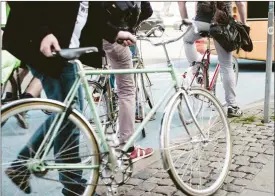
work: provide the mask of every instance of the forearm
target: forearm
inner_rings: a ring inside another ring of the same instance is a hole
[[[184,19],[188,18],[188,15],[186,7],[186,2],[184,1],[179,1],[178,4],[180,14],[182,19]]]
[[[238,10],[240,17],[240,21],[244,24],[246,24],[247,16],[245,3],[244,2],[240,2],[239,1],[235,2],[238,9]]]

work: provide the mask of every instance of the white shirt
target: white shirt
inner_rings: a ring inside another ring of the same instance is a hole
[[[70,48],[76,48],[80,46],[80,41],[79,41],[81,33],[81,32],[87,21],[88,14],[89,2],[87,1],[82,1],[80,4],[79,10],[76,22],[72,36],[71,41],[69,47]]]

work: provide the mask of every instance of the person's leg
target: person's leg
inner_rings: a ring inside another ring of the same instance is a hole
[[[134,81],[133,74],[119,74],[115,76],[117,84],[118,89],[119,105],[119,125],[120,129],[119,133],[120,137],[119,139],[121,144],[125,143],[132,135],[134,130],[135,114],[135,86]],[[105,41],[104,40],[103,47],[110,61],[112,68],[117,69],[126,69],[133,68],[132,57],[129,47],[125,47],[118,44],[111,44]],[[128,150],[133,163],[134,162],[152,155],[154,151],[152,148],[148,148],[144,149],[139,147],[134,147],[134,143]]]
[[[22,98],[29,98],[36,97],[40,97],[41,93],[43,88],[42,89],[42,84],[40,80],[40,79],[36,78],[38,77],[33,77],[24,93],[22,94]]]
[[[209,23],[195,21],[195,26],[190,26],[186,31],[186,33],[184,37],[183,36],[185,54],[187,59],[190,62],[188,63],[192,63],[195,61],[199,61],[199,55],[196,48],[195,41],[201,38],[199,34],[200,31],[209,31],[210,25]]]
[[[135,88],[133,74],[119,74],[115,76],[118,90],[119,104],[119,116],[120,138],[120,142],[122,143],[126,141],[133,133],[134,128],[135,100]],[[133,68],[132,60],[131,55],[129,48],[118,44],[111,44],[105,40],[103,43],[103,47],[113,69],[122,69]]]
[[[225,92],[225,99],[228,106],[228,115],[230,115],[239,116],[243,114],[237,106],[236,100],[235,85],[235,76],[233,68],[232,59],[232,52],[228,52],[223,49],[218,42],[214,40],[215,47],[218,55],[218,60],[221,68],[221,72],[223,80],[223,85]]]

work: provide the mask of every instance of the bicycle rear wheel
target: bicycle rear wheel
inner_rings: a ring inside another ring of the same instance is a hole
[[[179,189],[186,194],[189,195],[205,196],[214,194],[222,185],[227,175],[231,161],[232,151],[232,140],[228,121],[220,104],[214,96],[204,89],[198,88],[194,88],[188,93],[195,95],[203,104],[201,111],[196,117],[198,124],[201,128],[202,132],[200,132],[195,123],[185,125],[187,124],[178,117],[185,114],[178,114],[182,110],[177,109],[182,106],[182,102],[184,102],[184,92],[180,92],[173,97],[166,108],[166,112],[163,117],[161,131],[161,145],[164,168],[168,170],[169,175],[177,187]]]
[[[99,171],[100,157],[98,145],[91,127],[87,120],[83,119],[81,115],[75,110],[69,111],[68,118],[64,120],[54,140],[53,147],[42,163],[39,155],[37,159],[33,157],[53,120],[55,115],[60,114],[64,111],[65,105],[56,101],[27,99],[29,100],[21,100],[5,106],[1,110],[2,114],[1,123],[7,119],[6,123],[2,128],[2,166],[3,170],[2,177],[2,185],[1,189],[4,195],[21,195],[22,191],[15,187],[9,178],[13,178],[19,183],[24,183],[23,181],[29,180],[31,186],[32,192],[38,195],[60,195],[61,191],[69,193],[84,195],[92,195],[95,190],[99,175]],[[17,125],[15,115],[22,113],[26,113],[29,126],[27,131]],[[63,165],[60,169],[47,168],[49,165],[61,164]],[[99,166],[92,169],[82,169],[83,165],[90,165]],[[41,111],[42,109],[52,112],[51,116],[46,115]],[[27,142],[31,139],[36,138],[34,143]],[[21,153],[24,147],[26,153]],[[75,164],[69,168],[65,169],[65,167]]]

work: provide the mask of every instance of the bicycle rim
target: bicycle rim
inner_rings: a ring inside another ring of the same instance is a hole
[[[30,139],[34,137],[34,133],[38,136],[39,130],[47,130],[55,115],[60,113],[65,109],[64,105],[60,104],[56,102],[35,100],[30,100],[18,101],[2,110],[2,121],[7,120],[6,124],[2,128],[2,165],[3,171],[10,167],[15,168],[20,171],[19,176],[24,174],[25,177],[30,175],[29,181],[32,189],[32,195],[60,195],[62,191],[82,195],[90,195],[94,193],[99,175],[98,169],[50,169],[43,171],[37,171],[30,169],[33,165],[34,161],[39,161],[39,157],[37,160],[28,159],[29,156],[33,157],[37,149],[36,145],[28,143],[25,149],[29,149],[26,153],[19,155],[19,153]],[[93,165],[99,166],[100,161],[98,145],[90,126],[87,121],[82,118],[74,109],[63,123],[54,141],[54,146],[46,156],[43,164],[47,165],[57,163],[70,164],[77,163]],[[6,195],[19,195],[24,193],[16,187],[4,173],[2,173],[2,192]],[[29,129],[23,129],[16,124],[15,114],[23,114],[29,125]],[[41,110],[44,109],[52,112],[51,116],[46,115]],[[39,136],[37,139],[37,146],[39,146]],[[82,193],[77,192],[82,190]],[[18,163],[20,167],[16,166]]]
[[[201,113],[196,118],[203,131],[205,139],[194,124],[187,125],[182,124],[182,121],[179,119],[178,108],[183,100],[183,95],[180,94],[172,100],[167,109],[162,121],[161,137],[162,145],[162,154],[165,168],[167,168],[169,175],[177,187],[179,189],[187,195],[193,195],[204,196],[214,194],[222,185],[227,175],[231,161],[232,148],[232,144],[229,126],[227,119],[220,104],[215,97],[205,90],[196,88],[193,93],[197,95],[204,103]]]

